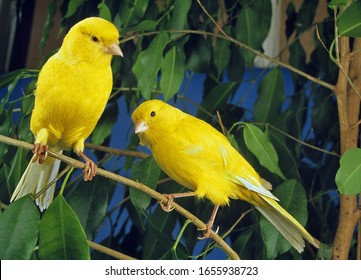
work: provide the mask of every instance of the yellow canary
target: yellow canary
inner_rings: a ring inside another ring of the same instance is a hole
[[[86,161],[84,172],[84,180],[91,180],[96,173],[96,164],[84,155],[84,142],[94,129],[105,107],[112,89],[112,79],[111,60],[113,55],[123,55],[119,45],[119,32],[113,24],[101,18],[91,17],[79,22],[72,27],[64,38],[62,45],[58,52],[48,59],[40,71],[35,92],[35,105],[31,115],[30,128],[35,137],[35,145],[33,158],[26,169],[12,196],[11,201],[30,193],[37,197],[36,202],[42,211],[49,206],[53,199],[55,184],[50,184],[58,174],[60,161],[47,157],[47,150],[59,152],[65,149],[71,149]]]
[[[215,206],[204,236],[209,237],[218,207],[228,205],[230,198],[244,200],[255,206],[281,233],[297,251],[302,252],[305,245],[303,238],[316,247],[318,246],[312,236],[304,229],[302,225],[275,201],[279,200],[268,190],[270,184],[260,178],[259,174],[252,167],[229,142],[226,137],[209,124],[159,100],[151,100],[143,103],[132,113],[132,120],[135,125],[135,133],[139,136],[141,144],[149,147],[156,162],[166,174],[182,185],[191,190],[192,192],[166,195],[169,199],[165,208],[169,209],[174,198],[188,196],[207,197]]]

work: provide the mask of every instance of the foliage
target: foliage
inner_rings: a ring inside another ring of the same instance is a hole
[[[113,59],[114,92],[102,117],[90,139],[95,144],[121,149],[115,135],[123,135],[127,142],[127,150],[139,150],[138,139],[133,134],[131,126],[119,130],[118,120],[127,119],[136,106],[144,99],[161,98],[187,111],[193,104],[197,105],[196,115],[217,127],[228,130],[228,138],[264,178],[274,186],[274,191],[283,206],[303,224],[311,234],[324,243],[322,255],[309,248],[300,256],[269,223],[244,202],[232,201],[230,206],[220,210],[215,222],[221,236],[227,234],[227,242],[242,259],[302,259],[330,258],[327,246],[332,243],[336,229],[339,203],[338,192],[349,194],[360,194],[360,149],[352,150],[342,156],[339,169],[340,139],[336,99],[332,91],[339,70],[324,47],[334,44],[334,11],[342,8],[347,1],[330,1],[329,18],[317,23],[319,39],[315,38],[311,59],[307,59],[299,37],[306,31],[314,31],[314,13],[318,1],[304,1],[297,11],[292,1],[288,6],[285,32],[291,63],[297,70],[291,73],[278,66],[271,69],[257,69],[254,64],[256,53],[263,54],[262,44],[268,33],[272,16],[270,0],[228,0],[112,1],[66,0],[58,7],[58,1],[51,1],[41,43],[42,49],[52,29],[56,9],[61,10],[63,34],[77,21],[88,16],[100,16],[113,21],[122,34],[121,47],[126,56]],[[177,212],[165,213],[156,201],[146,194],[99,176],[93,182],[82,182],[78,172],[73,172],[63,194],[57,194],[52,206],[40,214],[28,196],[9,205],[0,216],[0,259],[52,259],[61,258],[106,259],[110,256],[93,250],[90,255],[85,239],[99,241],[102,245],[136,258],[147,259],[189,259],[226,258],[224,254],[218,255],[214,241],[198,241],[199,231]],[[12,72],[0,77],[0,134],[32,143],[29,121],[34,99],[33,91],[38,70],[25,69]],[[159,169],[152,158],[137,159],[132,156],[118,157],[97,149],[94,154],[100,166],[112,172],[119,173],[150,186],[161,193],[185,191],[183,187],[168,179]],[[0,201],[6,205],[32,153],[0,142]],[[350,7],[360,8],[360,1],[354,1],[348,9],[338,14],[340,35],[360,36],[360,17]],[[176,202],[206,222],[212,212],[210,202],[184,198]],[[187,90],[195,75],[204,78],[203,91],[189,93]],[[356,246],[351,247],[351,256],[355,255]],[[215,116],[218,111],[222,122]],[[244,48],[243,43],[253,49]],[[321,79],[327,86],[320,84]]]

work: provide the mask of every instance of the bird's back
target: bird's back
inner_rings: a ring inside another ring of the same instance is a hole
[[[168,175],[178,182],[191,190],[195,190],[200,197],[206,197],[211,200],[214,204],[221,205],[229,204],[229,197],[234,198],[238,198],[241,190],[240,183],[236,183],[232,179],[236,173],[239,176],[251,177],[258,185],[260,179],[258,174],[242,156],[232,146],[226,137],[214,128],[205,122],[185,113],[183,118],[179,119],[177,124],[173,126],[157,145],[152,147],[153,155],[160,166]]]

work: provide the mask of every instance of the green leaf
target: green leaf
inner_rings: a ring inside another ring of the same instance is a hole
[[[350,0],[331,0],[328,4],[328,5],[330,8],[334,8],[338,6],[342,7],[346,5],[349,1]]]
[[[43,31],[40,43],[40,51],[43,51],[45,47],[47,40],[48,40],[51,29],[53,27],[55,15],[57,10],[57,5],[58,1],[56,0],[52,0],[50,4],[48,5],[48,9],[46,21],[43,28]]]
[[[133,167],[132,174],[133,179],[146,185],[155,190],[160,174],[160,169],[152,156],[151,156],[136,162]],[[134,188],[129,188],[130,197],[133,205],[139,210],[145,210],[149,206],[151,199],[149,195],[141,191]]]
[[[197,36],[193,35],[195,36],[190,36],[190,39],[185,46],[187,54],[186,64],[189,69],[194,72],[205,73],[209,70],[209,67],[211,56],[210,46],[203,36]]]
[[[138,32],[155,31],[158,23],[157,21],[149,20],[145,20],[141,22],[133,28],[130,28],[126,30],[130,32],[132,31],[135,32],[137,31]]]
[[[3,260],[7,259],[22,260],[30,259],[33,253],[38,238],[40,219],[39,211],[34,202],[29,195],[17,200],[10,204],[0,216],[0,259]]]
[[[107,20],[111,22],[112,20],[111,12],[109,8],[105,2],[100,2],[102,3],[99,3],[97,7],[99,11],[99,17],[100,17]]]
[[[297,14],[295,25],[296,30],[298,34],[300,34],[304,32],[309,29],[309,28],[312,24],[314,20],[318,3],[317,1],[303,1],[301,6]]]
[[[148,220],[143,241],[143,259],[158,259],[166,253],[174,244],[174,240],[171,235],[174,230],[175,225],[177,221],[177,215],[175,211],[169,212],[165,212],[158,206],[153,213],[148,219]]]
[[[67,10],[66,15],[65,13],[64,19],[66,19],[70,17],[75,14],[75,13],[79,7],[83,4],[84,0],[70,0],[68,3]]]
[[[122,26],[125,27],[138,24],[140,21],[144,19],[144,15],[149,5],[149,0],[138,0],[136,1],[118,1],[120,6],[118,10],[119,10],[119,17],[122,21]]]
[[[170,29],[176,30],[180,30],[187,29],[188,25],[187,20],[188,12],[191,6],[192,2],[191,0],[175,0],[174,3],[174,7],[171,20]],[[174,32],[171,36],[173,37],[178,35]]]
[[[254,106],[254,117],[255,121],[260,122],[267,123],[273,123],[280,113],[281,107],[283,102],[285,98],[284,86],[284,82],[280,68],[275,68],[270,71],[267,74],[261,81],[258,88],[258,94],[257,99]]]
[[[338,188],[341,194],[350,195],[355,195],[361,192],[361,148],[351,148],[343,154],[340,160],[340,166],[336,174],[335,180]]]
[[[111,183],[105,178],[97,175],[91,183],[83,181],[67,196],[67,200],[69,204],[76,214],[80,222],[83,227],[87,237],[87,239],[92,240],[97,230],[104,220],[106,215],[108,204],[109,197],[112,192]]]
[[[113,127],[117,120],[119,112],[118,108],[118,104],[115,102],[111,102],[108,106],[103,113],[96,126],[91,135],[91,139],[92,143],[96,144],[100,144],[104,143],[104,140],[111,135]]]
[[[216,40],[216,44],[213,49],[214,63],[216,67],[217,71],[217,75],[219,79],[221,75],[229,63],[231,55],[230,46],[230,42],[226,40],[220,39]]]
[[[243,76],[245,72],[245,65],[244,60],[238,47],[232,44],[230,47],[231,57],[228,64],[227,69],[228,79],[229,77],[230,81],[235,81],[240,82],[243,80]]]
[[[11,130],[11,111],[1,110],[0,113],[0,134],[3,135],[9,135]],[[3,156],[6,152],[8,149],[8,145],[4,144],[5,143],[0,143],[0,158],[3,158]]]
[[[296,179],[300,181],[301,181],[301,177],[298,169],[298,165],[288,146],[287,146],[285,141],[281,138],[277,132],[273,133],[270,133],[270,139],[272,139],[272,142],[278,154],[279,160],[279,166],[284,172],[284,174],[287,178],[291,179]]]
[[[274,147],[267,136],[262,130],[255,126],[251,124],[247,123],[243,123],[245,128],[244,129],[244,134],[243,134],[246,146],[258,159],[261,165],[266,168],[271,172],[278,175],[280,177],[285,180],[286,179],[278,165],[278,156]]]
[[[252,48],[259,50],[262,48],[262,44],[268,34],[271,21],[272,13],[271,0],[261,0],[259,1],[255,1],[250,5],[246,5],[243,7],[238,15],[238,18],[236,24],[236,38],[241,42],[247,45]],[[247,66],[252,66],[255,55],[244,49],[240,49],[241,52],[245,60]]]
[[[162,64],[161,71],[162,75],[160,81],[160,88],[162,92],[164,97],[164,101],[167,101],[176,94],[180,87],[183,81],[185,66],[180,54],[176,47],[174,46],[167,52],[165,56]]]
[[[284,182],[275,189],[273,193],[280,200],[279,204],[297,220],[301,225],[305,225],[308,217],[307,210],[307,199],[306,194],[303,187],[300,183],[293,179]],[[265,218],[261,216],[260,224],[261,234],[265,244],[267,252],[267,259],[273,259],[279,255],[289,250],[291,246],[288,242],[270,222]]]
[[[24,149],[20,148],[18,148],[15,155],[12,160],[11,163],[10,168],[10,172],[7,179],[9,184],[12,185],[16,185],[16,184],[20,179],[23,173],[26,168],[28,163],[27,159],[28,151]]]
[[[85,260],[90,259],[89,247],[88,246],[86,236],[82,227],[76,215],[62,195],[58,195],[46,211],[41,221],[40,226],[39,249],[39,258],[45,260],[47,259],[52,260]]]
[[[163,51],[166,46],[168,42],[169,38],[168,34],[166,32],[162,31],[155,37],[147,49],[143,51],[139,54],[135,63],[132,70],[136,77],[138,82],[138,86],[140,90],[143,97],[147,100],[151,98],[151,93],[153,89],[157,86],[158,73],[161,67],[163,60]]]
[[[232,93],[236,90],[236,86],[239,85],[235,82],[228,82],[230,83],[226,83],[220,84],[213,88],[203,101],[201,102],[200,107],[205,110],[209,113],[211,114],[215,113],[216,109],[220,107],[226,103]],[[197,113],[197,116],[202,119],[207,120],[210,116],[202,110],[200,108]]]
[[[353,1],[350,5],[340,16],[338,23],[339,35],[342,36],[357,37],[361,37],[361,1]]]
[[[320,260],[331,260],[333,248],[332,244],[328,244],[320,243],[320,246],[317,252],[317,259]]]
[[[24,69],[18,69],[20,70],[15,70],[11,72],[4,75],[0,76],[0,88],[2,89],[9,85],[9,84],[13,83],[13,82],[17,77],[21,77],[16,80],[18,80],[20,79],[25,71]]]

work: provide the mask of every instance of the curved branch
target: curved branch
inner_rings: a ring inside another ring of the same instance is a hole
[[[115,155],[125,156],[129,156],[139,158],[143,158],[149,157],[149,154],[137,151],[124,150],[116,149],[104,146],[98,145],[91,143],[85,143],[85,147],[96,150],[109,153]]]
[[[114,173],[98,168],[97,171],[97,175],[101,176],[108,179],[118,182],[137,189],[149,195],[161,203],[165,203],[169,200],[166,197],[156,191],[141,183],[132,180]],[[206,228],[206,224],[199,219],[194,215],[176,203],[174,201],[171,206],[176,211],[191,221],[196,227],[201,229]],[[62,161],[71,166],[75,168],[82,169],[86,166],[84,163],[67,156],[50,151],[48,151],[48,155],[52,157]],[[211,236],[216,243],[228,254],[231,259],[240,259],[236,252],[217,234],[212,230]],[[33,149],[34,145],[2,135],[0,133],[0,142],[10,145],[15,146],[26,149],[31,150]]]
[[[227,40],[239,47],[247,50],[254,54],[271,62],[287,69],[313,82],[331,90],[331,91],[335,91],[336,87],[333,85],[311,75],[306,73],[291,65],[281,61],[273,57],[267,55],[261,52],[256,50],[228,35],[219,34],[205,31],[197,30],[170,30],[163,30],[171,33],[194,34],[206,36],[212,36],[220,39]],[[134,35],[122,40],[121,43],[123,43],[132,40],[137,37],[144,36],[148,36],[157,35],[160,31],[153,31]]]
[[[109,248],[94,242],[89,240],[87,240],[88,244],[89,247],[100,252],[115,258],[121,260],[137,260],[127,255]]]

